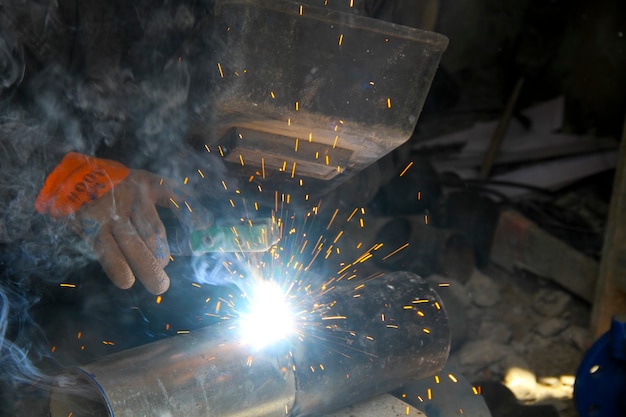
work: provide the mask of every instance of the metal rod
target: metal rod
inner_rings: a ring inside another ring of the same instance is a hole
[[[479,178],[484,180],[488,178],[495,159],[499,151],[501,145],[507,132],[509,124],[511,119],[524,82],[524,77],[518,79],[511,95],[508,101],[503,114],[492,137],[479,174]]]

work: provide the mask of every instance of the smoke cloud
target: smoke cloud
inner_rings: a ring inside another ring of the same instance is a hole
[[[211,210],[224,193],[222,179],[236,188],[235,178],[229,178],[219,156],[207,152],[203,145],[216,142],[211,104],[211,53],[218,46],[211,43],[211,29],[207,22],[212,6],[210,1],[163,2],[157,8],[151,1],[115,2],[84,1],[68,7],[69,2],[48,0],[32,1],[6,0],[0,6],[0,389],[1,415],[37,415],[33,410],[18,410],[24,399],[34,395],[41,401],[62,364],[51,352],[46,330],[60,326],[53,323],[34,323],[32,309],[46,299],[52,305],[60,284],[93,263],[94,257],[88,245],[74,234],[66,221],[53,221],[34,212],[34,201],[47,175],[67,152],[74,151],[116,160],[133,169],[145,169],[172,179],[183,185]],[[109,302],[117,291],[92,295],[99,298],[97,318],[112,314],[137,315],[127,306]],[[190,136],[191,126],[199,121],[203,127]],[[74,299],[67,295],[69,302],[57,308],[73,308]]]

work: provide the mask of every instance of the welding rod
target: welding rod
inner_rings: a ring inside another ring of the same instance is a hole
[[[309,416],[327,413],[398,388],[405,384],[436,374],[447,362],[450,343],[448,320],[441,299],[425,280],[410,272],[395,272],[358,283],[347,281],[311,301],[310,311],[315,311],[300,338],[281,347],[276,346],[257,351],[241,343],[235,320],[224,321],[217,325],[175,336],[104,357],[82,367],[70,369],[58,378],[58,387],[52,392],[51,417],[84,416],[109,417],[160,416],[262,417]]]

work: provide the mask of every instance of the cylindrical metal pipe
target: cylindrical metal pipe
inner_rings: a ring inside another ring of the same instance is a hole
[[[225,322],[219,324],[106,356],[79,369],[74,369],[59,380],[62,386],[54,390],[51,402],[51,416],[56,417],[83,417],[128,417],[147,416],[170,417],[178,416],[253,417],[265,417],[284,416],[293,406],[295,391],[295,382],[291,357],[287,354],[278,354],[274,352],[254,351],[239,342],[238,330]]]
[[[104,357],[59,379],[63,383],[52,394],[51,417],[83,416],[108,417],[162,416],[261,417],[306,416],[328,412],[397,388],[406,383],[435,374],[444,366],[448,356],[450,340],[447,318],[441,300],[422,278],[410,272],[395,272],[367,280],[341,280],[336,287],[311,301],[311,314],[303,328],[302,337],[281,353],[271,349],[254,351],[241,344],[235,321],[191,332]]]
[[[449,355],[450,337],[448,321],[441,299],[425,280],[411,272],[398,271],[363,282],[345,282],[342,287],[326,293],[317,303],[327,309],[321,318],[338,318],[321,321],[324,329],[311,340],[304,339],[294,350],[297,388],[294,415],[305,416],[322,414],[395,389],[405,384],[437,373],[445,364]]]

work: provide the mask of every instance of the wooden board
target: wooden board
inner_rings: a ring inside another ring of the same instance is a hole
[[[620,146],[619,159],[614,179],[613,189],[607,224],[598,280],[596,288],[591,320],[591,327],[592,335],[598,337],[609,329],[612,316],[618,313],[626,313],[626,117]]]

